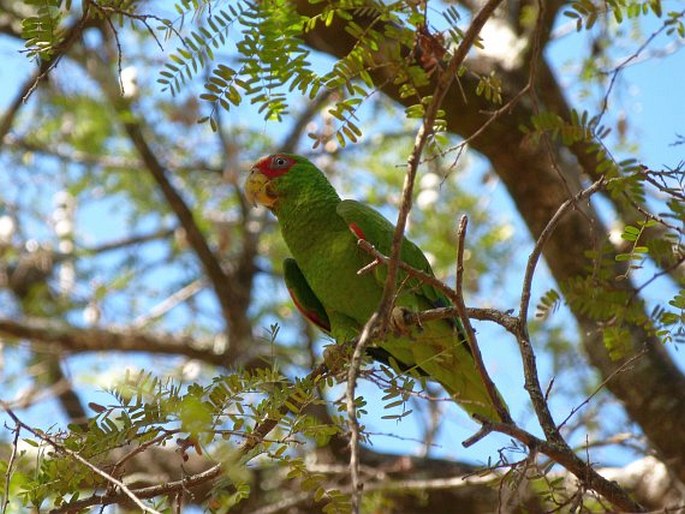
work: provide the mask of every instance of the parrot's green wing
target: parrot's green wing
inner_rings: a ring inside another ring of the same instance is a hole
[[[379,344],[381,350],[385,350],[396,359],[439,382],[465,410],[493,419],[499,418],[475,365],[461,322],[456,317],[426,323],[407,335],[392,336]],[[336,211],[344,220],[357,238],[366,240],[382,253],[388,256],[391,250],[394,226],[375,210],[356,201],[346,200],[338,204]],[[434,287],[404,273],[400,272],[398,279],[398,294],[396,305],[418,310],[451,306],[450,300]],[[432,276],[433,272],[428,261],[420,248],[405,238],[401,248],[401,261]],[[387,267],[378,265],[374,272],[381,288],[387,275]]]
[[[283,263],[284,275],[286,286],[296,307],[304,317],[326,333],[330,333],[331,325],[325,309],[316,295],[311,289],[295,260],[291,258],[286,258]],[[375,360],[390,366],[391,360],[391,354],[386,350],[379,347],[371,347],[366,349],[366,353]],[[402,362],[396,361],[395,363],[401,371],[407,371],[412,367]],[[422,370],[418,370],[420,374],[423,374]]]
[[[337,207],[336,211],[345,221],[352,232],[360,239],[368,240],[379,252],[385,255],[390,255],[393,235],[395,228],[388,220],[372,208],[356,201],[350,200],[343,200]],[[427,305],[418,306],[424,308],[450,307],[451,302],[440,292],[433,287],[414,278],[407,278],[405,273],[401,271],[399,280],[405,288],[411,288],[426,301]],[[402,245],[400,259],[405,263],[429,275],[434,276],[431,266],[420,248],[404,237]],[[377,277],[382,284],[385,280],[385,267],[379,267],[376,273]],[[457,320],[448,320],[455,327],[461,328]]]
[[[284,275],[286,286],[292,298],[295,305],[302,314],[311,322],[328,334],[331,329],[331,325],[325,309],[316,295],[311,289],[295,260],[291,258],[286,258],[283,263]]]

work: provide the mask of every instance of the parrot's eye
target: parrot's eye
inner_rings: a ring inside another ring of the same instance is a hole
[[[282,168],[286,166],[288,164],[288,160],[284,157],[280,156],[277,156],[273,158],[272,164],[274,168]]]

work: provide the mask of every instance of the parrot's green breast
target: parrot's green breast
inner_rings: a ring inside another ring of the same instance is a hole
[[[300,219],[298,224],[288,223],[282,226],[282,233],[285,241],[312,289],[325,307],[331,320],[333,337],[337,337],[356,333],[378,306],[382,292],[372,273],[360,274],[356,273],[373,259],[357,247],[356,238],[349,230],[345,222],[335,212],[333,204],[333,210],[326,215],[321,212],[311,219]]]

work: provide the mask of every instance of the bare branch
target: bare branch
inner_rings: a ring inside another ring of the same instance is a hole
[[[561,204],[538,237],[534,248],[529,257],[526,268],[523,282],[519,310],[519,318],[522,324],[526,323],[530,301],[533,276],[544,247],[561,220],[571,208],[575,208],[579,201],[584,200],[601,189],[606,185],[607,181],[604,177],[601,177],[591,185],[578,193]]]
[[[216,464],[207,470],[179,480],[167,482],[162,484],[130,490],[133,495],[139,500],[151,498],[187,490],[217,478],[220,476],[223,470],[221,464]],[[76,500],[55,509],[49,511],[50,514],[61,514],[71,512],[76,512],[90,506],[99,505],[109,505],[123,502],[128,496],[123,492],[112,492],[99,495],[98,494],[82,499]]]
[[[217,295],[224,316],[230,327],[236,324],[235,306],[239,304],[235,298],[230,279],[220,265],[217,257],[209,246],[205,237],[198,226],[194,215],[180,194],[172,184],[167,175],[167,171],[160,162],[145,138],[141,125],[131,117],[126,108],[122,104],[123,98],[110,98],[114,105],[118,105],[117,111],[122,114],[121,121],[132,143],[139,153],[148,170],[157,183],[171,209],[176,215],[186,234],[186,238],[198,257]]]
[[[413,150],[407,162],[407,170],[404,181],[399,212],[392,241],[392,246],[383,293],[377,312],[367,323],[355,348],[348,372],[348,379],[346,397],[348,420],[352,430],[350,465],[353,485],[352,498],[352,507],[355,514],[359,512],[361,493],[358,472],[359,437],[354,433],[358,426],[356,410],[354,401],[356,380],[364,349],[370,340],[371,327],[380,322],[381,338],[386,331],[393,300],[400,261],[400,252],[407,220],[412,203],[414,183],[423,150],[433,132],[439,109],[446,94],[456,75],[458,68],[462,63],[484,24],[502,0],[489,0],[474,17],[464,36],[462,41],[439,78],[433,94],[433,98],[427,108],[420,128],[416,136]]]
[[[531,345],[527,327],[528,313],[530,301],[533,276],[544,246],[565,214],[579,202],[587,198],[604,186],[606,181],[603,177],[590,186],[561,204],[552,218],[547,224],[538,238],[528,260],[522,285],[520,300],[517,339],[523,360],[525,387],[529,394],[539,421],[547,438],[556,443],[566,445],[559,433],[549,409],[540,385],[535,355]]]
[[[581,403],[573,407],[565,419],[557,426],[557,430],[559,430],[581,409],[590,402],[590,400],[594,397],[618,374],[624,371],[633,365],[639,360],[646,356],[648,350],[644,349],[642,351],[632,356],[599,384],[592,393],[587,396]]]
[[[609,98],[616,81],[621,72],[633,61],[637,59],[642,53],[659,35],[667,30],[672,26],[670,22],[671,18],[667,18],[658,29],[653,32],[637,49],[637,50],[627,57],[610,72],[606,72],[606,74],[611,76],[610,80],[602,101],[602,107],[598,116],[597,117],[597,125],[601,120],[601,119],[608,110]],[[685,10],[681,10],[677,16],[681,18],[685,16]]]
[[[393,236],[389,265],[382,299],[378,309],[383,330],[387,328],[388,316],[391,310],[400,258],[400,251],[407,220],[412,203],[414,183],[423,150],[434,130],[434,125],[441,105],[461,65],[483,26],[502,0],[489,0],[474,17],[457,49],[450,59],[445,70],[441,73],[433,93],[432,100],[426,109],[422,124],[417,133],[412,152],[408,159],[399,212]]]
[[[458,231],[456,285],[455,306],[465,331],[467,342],[469,347],[479,374],[485,386],[489,396],[501,420],[506,423],[514,423],[486,368],[483,361],[482,355],[478,346],[474,330],[468,317],[465,304],[463,298],[463,276],[464,272],[463,257],[465,245],[465,238],[468,219],[464,214],[460,221]]]
[[[496,309],[478,308],[466,308],[467,315],[474,319],[491,321],[497,323],[515,335],[518,324],[518,318]],[[400,261],[399,267],[410,275],[438,290],[455,303],[458,293],[434,276]],[[443,307],[415,313],[418,323],[440,319],[445,319],[458,315],[455,307]],[[370,243],[366,240],[358,240],[357,246],[376,259],[371,264],[375,266],[381,263],[388,265],[390,258],[380,252]]]
[[[169,311],[178,305],[184,302],[199,292],[208,285],[206,279],[202,278],[190,283],[174,293],[150,309],[148,313],[137,318],[131,324],[131,328],[138,329],[144,326],[151,321],[162,316]]]
[[[350,455],[349,466],[352,485],[352,492],[351,496],[353,513],[358,514],[361,505],[362,483],[360,479],[359,467],[360,428],[357,416],[355,397],[356,382],[365,349],[372,339],[372,334],[378,318],[378,314],[374,313],[365,325],[359,338],[354,347],[354,351],[348,367],[345,397],[346,411],[348,418],[348,424],[350,428]]]
[[[117,250],[131,246],[156,241],[160,239],[165,239],[175,234],[176,228],[164,228],[147,234],[130,236],[117,240],[101,244],[97,246],[82,249],[82,251],[93,254],[98,254],[110,251]]]
[[[14,429],[14,436],[11,453],[7,465],[5,475],[4,492],[4,496],[2,504],[2,514],[6,514],[9,503],[10,493],[9,495],[11,477],[16,457],[21,429],[16,423]]]
[[[513,436],[533,450],[539,450],[564,466],[590,488],[595,490],[622,509],[638,512],[643,511],[642,507],[631,499],[621,488],[603,478],[587,463],[577,456],[562,438],[551,416],[539,383],[534,353],[530,344],[527,332],[527,314],[534,271],[545,243],[565,214],[579,202],[587,198],[602,188],[607,181],[600,179],[561,205],[538,239],[529,259],[524,280],[520,311],[518,319],[507,315],[495,316],[490,311],[474,311],[486,319],[495,319],[516,335],[523,356],[526,385],[548,441],[540,439],[510,422],[500,423],[488,422],[485,418],[477,417],[483,424],[481,430],[464,442],[464,446],[470,446],[494,430]],[[466,308],[459,309],[459,291],[455,291],[441,283],[436,278],[400,262],[398,267],[444,292],[454,303],[462,319],[468,321]],[[375,258],[378,263],[389,263],[390,259],[380,253],[366,241],[359,241],[358,245]],[[424,319],[447,316],[453,309],[436,309],[418,315]],[[463,221],[460,227],[459,246],[463,245],[465,230]],[[461,272],[458,268],[457,278],[459,283]],[[472,333],[469,338],[476,336]]]

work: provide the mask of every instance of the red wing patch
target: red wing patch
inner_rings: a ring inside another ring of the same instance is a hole
[[[291,288],[288,288],[288,291],[296,307],[305,318],[317,326],[317,327],[326,332],[330,332],[331,328],[329,323],[327,319],[323,319],[314,311],[305,309],[302,304],[298,301],[296,296]]]
[[[347,224],[349,229],[357,238],[362,240],[366,240],[366,237],[364,233],[361,229],[355,222]]]

